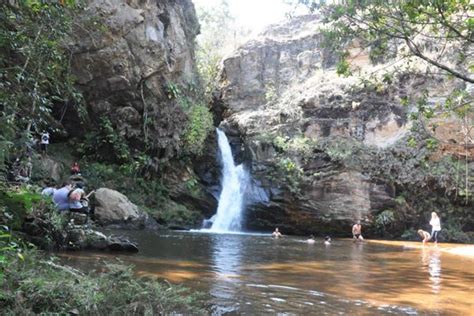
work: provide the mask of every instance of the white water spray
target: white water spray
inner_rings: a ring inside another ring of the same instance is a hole
[[[241,226],[243,206],[243,200],[245,191],[248,181],[248,175],[242,164],[235,167],[235,165],[229,143],[225,133],[218,129],[216,129],[218,138],[218,146],[221,154],[222,174],[222,190],[219,197],[217,213],[214,221],[210,229],[213,232],[233,232],[241,230]]]

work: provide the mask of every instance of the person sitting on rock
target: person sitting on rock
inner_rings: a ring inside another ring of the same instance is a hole
[[[71,167],[71,175],[80,175],[80,167],[78,163],[76,162],[75,161]]]
[[[326,245],[330,245],[331,243],[331,237],[329,236],[325,236],[325,239],[324,244]]]
[[[16,169],[15,181],[26,183],[30,181],[31,178],[33,165],[32,164],[31,157],[28,157],[27,161],[25,162],[21,162],[17,170]]]
[[[275,228],[275,230],[272,234],[272,237],[276,238],[280,238],[284,236],[279,232],[279,228]]]
[[[69,194],[72,188],[72,186],[69,182],[65,182],[60,189],[56,190],[53,195],[53,201],[55,202],[56,206],[60,212],[68,211],[69,209]]]
[[[72,212],[84,213],[88,214],[88,208],[83,205],[81,201],[81,200],[86,199],[87,199],[84,189],[84,184],[80,182],[75,184],[75,188],[69,192],[68,196],[69,200],[69,210]]]
[[[430,240],[431,238],[431,237],[430,233],[427,232],[421,229],[420,228],[417,232],[420,237],[424,239],[422,240],[423,244],[424,244]]]
[[[309,244],[314,244],[315,242],[315,237],[312,235],[310,235],[309,239],[308,239],[305,241]]]
[[[56,190],[56,184],[55,186],[54,182],[50,181],[44,189],[42,190],[41,195],[44,197],[48,197],[52,198],[53,197]]]
[[[353,237],[354,241],[358,240],[362,240],[364,239],[361,233],[362,226],[361,228],[360,220],[355,224],[353,225],[352,230]]]

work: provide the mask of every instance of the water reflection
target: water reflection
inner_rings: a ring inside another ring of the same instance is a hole
[[[237,314],[256,315],[269,314],[324,315],[389,315],[424,314],[472,315],[472,293],[474,286],[473,260],[443,252],[443,246],[420,249],[419,243],[405,248],[345,240],[336,240],[327,249],[321,241],[311,245],[306,244],[303,238],[286,238],[275,240],[267,236],[247,235],[190,233],[172,232],[153,235],[146,232],[133,232],[133,237],[140,236],[140,253],[129,256],[115,254],[109,255],[111,259],[118,257],[122,260],[133,264],[138,275],[151,276],[186,285],[209,294],[213,314]],[[75,258],[90,267],[97,259],[95,254],[75,253],[67,257],[69,266]]]
[[[353,281],[355,286],[359,288],[363,288],[365,284],[366,280],[368,276],[368,270],[367,263],[365,259],[364,246],[364,242],[355,241],[357,242],[353,242],[350,253],[351,265],[351,271],[353,274]]]
[[[435,249],[431,248],[423,247],[422,250],[422,265],[425,271],[427,271],[429,275],[429,279],[431,283],[431,291],[435,294],[439,294],[441,287],[441,252],[436,247]]]
[[[240,275],[242,254],[241,253],[243,239],[241,236],[231,235],[212,235],[212,257],[213,271],[217,274],[211,285],[210,289],[210,293],[216,300],[216,306],[219,306],[219,310],[215,311],[218,314],[225,313],[237,310],[240,303],[236,302],[229,305],[229,301],[235,301],[238,296],[238,290],[240,287]],[[226,306],[224,309],[222,302],[227,302]]]

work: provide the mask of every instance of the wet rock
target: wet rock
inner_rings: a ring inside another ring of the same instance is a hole
[[[138,252],[138,246],[134,243],[123,237],[107,236],[102,233],[89,228],[84,225],[76,225],[71,222],[65,228],[66,239],[65,248],[68,250],[98,250],[102,251],[106,250],[115,251],[134,252]]]

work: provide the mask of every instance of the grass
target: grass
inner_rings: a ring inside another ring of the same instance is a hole
[[[35,313],[47,313],[97,315],[147,315],[170,314],[191,314],[196,315],[207,314],[203,294],[195,293],[186,288],[152,280],[135,277],[133,267],[114,263],[105,265],[105,272],[85,274],[72,268],[62,266],[54,262],[54,258],[48,257],[36,250],[29,250],[20,257],[12,254],[7,259],[8,264],[0,265],[3,276],[0,280],[0,304],[3,314],[13,314],[23,315]]]

